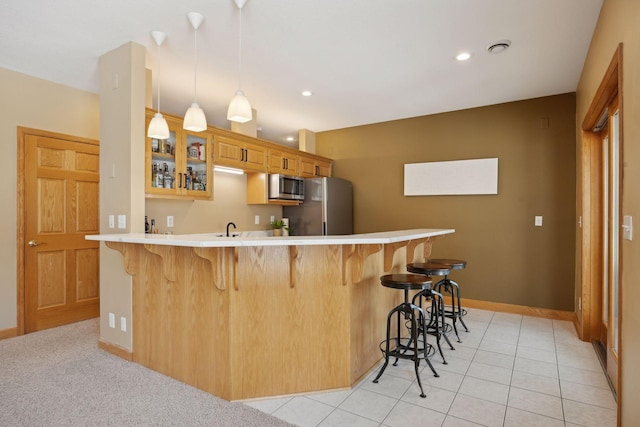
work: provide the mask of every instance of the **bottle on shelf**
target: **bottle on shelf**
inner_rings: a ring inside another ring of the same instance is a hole
[[[150,233],[150,225],[148,219],[148,218],[145,214],[145,233]]]
[[[173,168],[171,174],[172,184],[171,188],[175,188],[176,187],[175,174],[175,168]]]
[[[164,188],[168,188],[168,189],[172,188],[173,181],[170,172],[169,174],[169,169],[167,164],[165,162],[164,167],[164,179],[163,177],[164,184]]]
[[[150,229],[150,233],[153,234],[157,234],[157,231],[155,223],[155,219],[151,219]]]
[[[153,163],[152,168],[152,184],[151,182],[152,187],[157,187],[157,179],[158,167],[157,163]]]
[[[159,188],[163,188],[164,186],[164,177],[162,172],[159,168],[159,164],[157,164],[156,171],[156,183],[155,187]]]
[[[191,167],[189,167],[187,168],[187,172],[185,175],[185,187],[187,190],[191,190],[192,188],[192,182]]]

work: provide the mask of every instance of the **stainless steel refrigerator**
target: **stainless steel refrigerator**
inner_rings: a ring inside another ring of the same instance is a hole
[[[310,178],[304,180],[304,202],[298,206],[288,206],[283,208],[283,217],[289,218],[290,235],[344,235],[353,233],[353,190],[351,182],[338,178]]]

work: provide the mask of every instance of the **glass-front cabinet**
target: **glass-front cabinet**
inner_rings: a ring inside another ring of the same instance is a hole
[[[212,190],[213,179],[211,158],[212,136],[210,132],[193,132],[182,129],[182,120],[165,115],[170,131],[170,139],[160,140],[146,137],[145,164],[145,189],[146,197],[153,198],[176,198],[194,200],[211,200],[213,195]],[[147,110],[146,123],[147,128],[154,112]]]

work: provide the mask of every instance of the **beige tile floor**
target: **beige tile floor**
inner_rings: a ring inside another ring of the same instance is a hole
[[[423,361],[420,374],[427,398],[420,398],[412,361],[401,360],[397,366],[389,365],[377,385],[372,382],[377,369],[351,390],[258,400],[244,403],[299,426],[426,426],[458,427],[474,426],[559,427],[590,426],[607,427],[616,425],[616,402],[591,344],[580,341],[577,337],[572,323],[475,309],[469,309],[465,321],[471,332],[461,332],[462,343],[453,342],[455,350],[445,349],[446,366],[438,355],[431,360],[441,377],[433,377]]]

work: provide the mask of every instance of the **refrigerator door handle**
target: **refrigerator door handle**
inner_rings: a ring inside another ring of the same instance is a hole
[[[326,221],[323,221],[322,231],[322,235],[325,236],[327,235],[327,225]]]

